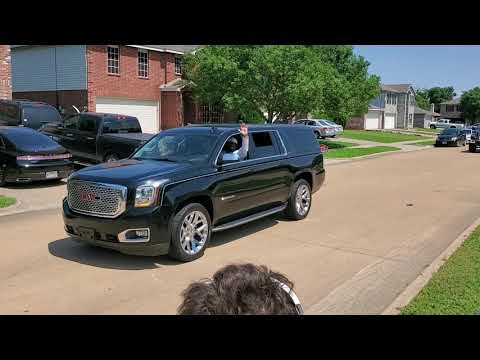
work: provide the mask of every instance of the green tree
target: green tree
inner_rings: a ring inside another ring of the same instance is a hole
[[[480,87],[476,87],[472,89],[463,93],[462,95],[460,104],[465,118],[471,124],[476,123],[480,118]]]
[[[292,119],[295,115],[309,113],[316,109],[334,119],[345,121],[352,114],[367,109],[369,100],[376,95],[379,86],[377,77],[367,75],[368,63],[362,58],[355,56],[351,47],[285,45],[247,46],[235,46],[208,46],[186,58],[186,77],[193,82],[194,95],[199,101],[211,103],[221,102],[228,110],[238,112],[242,118],[263,118],[269,122],[276,118]]]
[[[453,87],[451,86],[449,87],[434,87],[429,89],[428,92],[428,97],[431,103],[433,103],[437,106],[437,108],[440,103],[445,101],[452,100],[455,95],[456,97],[456,94]]]
[[[427,89],[418,89],[414,92],[416,93],[415,100],[418,107],[425,110],[430,110],[430,106],[431,102],[429,96],[429,90]]]

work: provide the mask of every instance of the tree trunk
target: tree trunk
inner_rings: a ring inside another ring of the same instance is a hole
[[[268,116],[267,121],[268,123],[272,123],[273,119],[273,117],[274,115],[272,110],[268,110]]]

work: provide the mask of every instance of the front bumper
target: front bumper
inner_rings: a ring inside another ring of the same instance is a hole
[[[435,145],[438,146],[455,146],[457,143],[457,139],[456,141],[448,140],[436,140]]]
[[[49,166],[48,165],[42,166],[18,166],[15,168],[9,168],[5,175],[5,182],[20,182],[25,183],[29,182],[49,180],[56,179],[63,179],[67,177],[74,172],[74,167],[73,162],[65,165]],[[53,177],[47,177],[47,173],[55,173],[56,172],[57,176],[52,178]]]
[[[167,254],[169,250],[170,240],[169,221],[170,215],[167,209],[162,207],[151,209],[132,209],[114,219],[109,219],[79,214],[70,209],[66,197],[63,201],[63,218],[67,234],[76,240],[96,246],[112,249],[128,255],[155,256]],[[129,229],[149,229],[149,240],[146,242],[122,242],[122,236]]]

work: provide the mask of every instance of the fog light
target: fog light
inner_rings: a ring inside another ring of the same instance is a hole
[[[148,230],[144,229],[142,230],[135,230],[136,237],[143,238],[148,238],[149,233]]]
[[[148,228],[141,228],[139,229],[129,229],[124,231],[119,234],[118,233],[118,238],[119,242],[128,243],[137,243],[146,242],[150,241],[150,229]]]

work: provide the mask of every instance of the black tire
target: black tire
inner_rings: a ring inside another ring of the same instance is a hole
[[[436,129],[436,126],[434,125],[430,125],[431,130],[432,129]]]
[[[111,162],[119,160],[119,156],[115,154],[107,154],[104,159],[104,162]]]
[[[287,207],[285,210],[285,216],[290,219],[295,220],[301,220],[307,217],[311,208],[312,198],[311,189],[310,185],[307,181],[303,179],[298,179],[293,185],[288,202]],[[309,199],[308,210],[302,214],[298,212],[296,205],[296,200],[297,192],[301,186],[304,186],[305,184],[308,190]]]
[[[182,208],[173,218],[170,226],[171,240],[168,257],[184,262],[189,262],[200,258],[203,254],[209,243],[211,235],[211,220],[208,212],[205,207],[198,203],[191,203]],[[185,251],[181,245],[180,238],[181,227],[186,217],[194,211],[200,211],[205,217],[208,224],[208,231],[207,238],[201,249],[196,254],[190,254]]]
[[[322,138],[319,132],[317,131],[313,132],[315,133],[317,139],[322,139]]]
[[[476,144],[469,144],[469,152],[475,153],[476,151]]]
[[[4,169],[0,169],[0,187],[2,187],[6,184],[5,180],[5,176],[6,168],[2,168]]]

